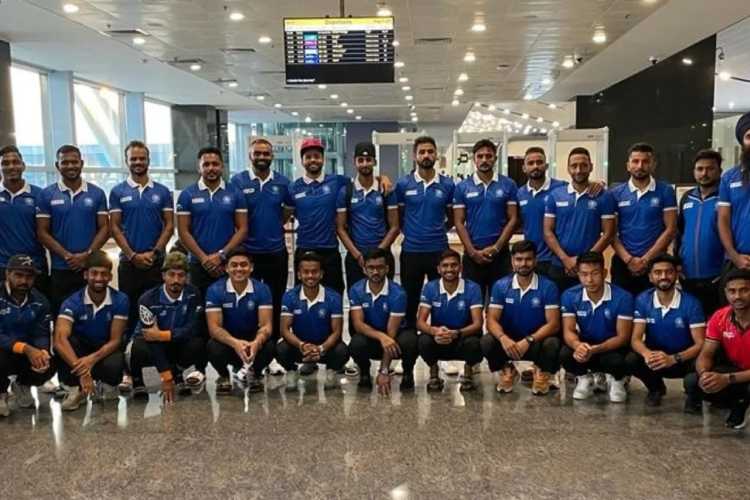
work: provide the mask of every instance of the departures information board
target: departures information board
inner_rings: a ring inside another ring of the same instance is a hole
[[[391,17],[353,18],[284,18],[284,40],[287,84],[334,84],[357,83],[393,83],[395,74],[394,67],[394,19]]]

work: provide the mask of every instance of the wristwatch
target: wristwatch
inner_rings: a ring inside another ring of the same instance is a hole
[[[223,248],[219,250],[218,253],[220,257],[222,262],[225,262],[226,260],[226,256]]]
[[[684,360],[683,359],[680,353],[677,353],[673,355],[674,359],[676,363],[680,363]]]
[[[325,350],[322,344],[321,346],[320,344],[319,349],[319,353],[320,357],[323,357]]]
[[[532,345],[535,341],[534,337],[531,335],[529,335],[524,339],[530,344],[528,345]]]

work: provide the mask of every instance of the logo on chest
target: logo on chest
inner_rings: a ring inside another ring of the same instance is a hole
[[[588,209],[594,210],[597,208],[598,204],[596,200],[589,200],[587,204]]]
[[[651,207],[654,208],[658,208],[660,205],[660,199],[656,197],[652,197],[649,202]]]
[[[536,297],[533,297],[531,301],[531,303],[532,307],[536,307],[537,308],[541,306],[541,302],[540,298]]]
[[[83,200],[83,202],[84,206],[88,207],[92,207],[94,204],[94,200],[89,197],[85,197]]]
[[[736,333],[728,330],[723,332],[723,338],[730,340],[734,339],[736,337]]]
[[[232,199],[230,195],[224,195],[222,198],[222,202],[225,204],[230,204],[232,201]]]
[[[156,204],[160,203],[161,199],[161,197],[157,194],[153,194],[151,197],[151,201]]]
[[[612,313],[610,309],[609,308],[605,308],[603,311],[604,318],[605,317],[607,320],[611,320],[612,318]]]
[[[320,308],[317,313],[320,318],[325,318],[327,314],[327,312],[326,308]]]
[[[464,310],[466,307],[466,302],[463,300],[459,300],[456,305],[457,310]]]
[[[674,323],[676,328],[683,328],[685,327],[685,323],[682,317],[677,317]]]
[[[321,189],[322,193],[328,195],[326,194],[330,194],[331,190],[331,188],[327,185],[323,185]]]
[[[247,303],[247,309],[250,310],[254,310],[256,305],[254,301],[252,300],[248,300]]]

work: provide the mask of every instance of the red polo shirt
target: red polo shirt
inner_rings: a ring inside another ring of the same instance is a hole
[[[750,328],[743,330],[733,321],[733,316],[731,306],[727,306],[716,311],[708,322],[706,338],[715,341],[720,342],[725,353],[730,362],[742,371],[750,369]]]

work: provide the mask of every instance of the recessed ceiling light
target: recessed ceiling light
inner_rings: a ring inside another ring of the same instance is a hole
[[[294,111],[290,114],[293,116],[299,116],[299,112],[295,111]]]
[[[418,122],[419,120],[417,116],[415,116],[411,118],[411,121],[414,122]]]
[[[304,120],[307,124],[308,123],[312,122],[312,118],[310,116],[306,116]]]
[[[190,70],[195,72],[196,71],[200,71],[202,68],[203,67],[199,64],[195,63],[190,65]]]
[[[264,35],[258,38],[258,42],[262,44],[267,44],[271,43],[272,39],[268,36]]]
[[[476,19],[471,27],[471,31],[476,33],[480,33],[486,31],[486,25],[482,19]]]
[[[552,127],[558,128],[560,126],[560,122],[556,121],[554,121],[552,125],[554,126]]]
[[[489,105],[488,108],[489,111],[496,111],[496,106],[494,105]]]
[[[548,106],[548,108],[553,110],[558,108],[557,107],[556,104],[552,103],[551,102]]]
[[[691,58],[687,57],[686,57],[682,59],[682,63],[687,66],[689,66],[693,64],[693,60]]]
[[[542,84],[545,85],[549,85],[553,83],[553,81],[551,78],[547,77],[542,80]]]
[[[324,90],[327,89],[327,85],[325,84],[319,84],[318,87],[318,89]]]
[[[455,107],[460,105],[460,101],[458,99],[454,99],[451,103],[451,105]]]
[[[731,101],[728,104],[729,109],[734,109],[735,105],[735,103]]]
[[[509,109],[505,109],[504,111],[503,109],[503,113],[506,115],[510,115],[511,111]]]
[[[476,61],[476,57],[474,53],[475,52],[469,51],[465,54],[463,61],[468,63],[472,63]]]
[[[572,69],[575,65],[574,61],[572,56],[565,56],[562,66],[567,69]]]
[[[547,134],[548,130],[545,128],[543,128],[539,131],[543,134]]]
[[[400,77],[399,80],[400,83],[405,83],[409,82],[409,78],[407,77]]]
[[[227,83],[228,87],[232,88],[236,88],[239,85],[237,81],[231,81]]]
[[[235,12],[231,12],[229,16],[230,20],[235,21],[241,21],[245,18],[244,14],[238,11],[233,11]]]
[[[538,117],[536,120],[537,123],[543,123],[543,121],[544,121],[542,117]]]
[[[406,86],[402,86],[402,90],[405,91],[410,91],[411,89],[411,87],[407,85]]]
[[[413,100],[413,96],[411,95],[406,95],[404,100],[411,101]]]
[[[265,96],[261,95],[256,96],[256,98],[258,101],[263,101],[265,100]]]
[[[334,99],[334,100],[339,98],[339,95],[337,94],[330,94],[329,98]]]
[[[79,7],[76,4],[68,3],[63,5],[63,11],[68,14],[74,14],[80,11]]]
[[[275,102],[274,107],[278,109],[283,107],[281,103],[276,103]]]
[[[533,95],[529,93],[526,93],[523,98],[525,100],[530,101],[528,100],[533,100]]]
[[[356,117],[355,115],[355,120],[362,120],[362,116],[361,115],[357,115]]]
[[[348,107],[348,103],[344,102],[343,102],[339,104],[341,105],[339,106],[344,107]]]
[[[468,74],[464,72],[459,75],[457,80],[460,82],[465,82],[469,79]]]
[[[606,31],[602,28],[597,28],[594,33],[592,37],[592,41],[597,44],[602,44],[606,43],[607,39]]]
[[[132,41],[134,45],[143,45],[146,43],[146,39],[145,38],[140,36],[137,36],[133,38]]]
[[[527,113],[523,113],[522,116],[523,119],[529,119],[529,114]]]
[[[415,112],[410,112],[410,116],[415,117],[413,116],[417,116],[417,113]]]
[[[460,88],[458,88],[454,91],[454,95],[456,96],[460,96],[464,95],[464,91]]]
[[[397,61],[394,63],[394,67],[397,68],[402,68],[406,65],[405,64],[403,61]]]
[[[378,9],[376,15],[379,17],[389,17],[393,15],[393,13],[390,7],[384,2],[380,2],[376,5]]]
[[[726,81],[730,80],[732,77],[731,73],[730,73],[726,71],[721,71],[718,76],[721,80]]]
[[[394,40],[392,43],[393,48],[394,47],[398,47],[400,46],[400,42],[398,40]]]
[[[349,108],[348,110],[347,108],[347,112],[348,114],[352,114],[354,113],[354,109]]]

